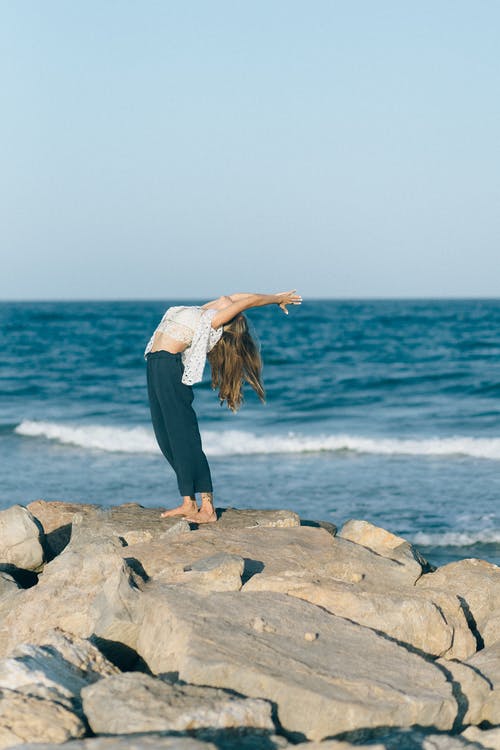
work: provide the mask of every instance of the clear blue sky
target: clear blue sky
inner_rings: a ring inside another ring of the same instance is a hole
[[[0,0],[0,90],[2,95],[0,194],[0,299],[145,298],[206,298],[233,291],[280,291],[294,287],[313,297],[500,296],[500,3],[495,0],[342,0],[167,1],[163,0]]]

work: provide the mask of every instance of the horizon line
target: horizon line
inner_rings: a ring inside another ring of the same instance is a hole
[[[463,296],[459,295],[429,296],[412,295],[406,296],[334,296],[330,297],[313,295],[303,299],[312,301],[474,301],[479,300],[500,301],[500,296],[481,295]],[[4,303],[29,302],[64,302],[68,303],[75,302],[156,302],[164,300],[179,300],[192,301],[202,299],[198,296],[166,295],[162,297],[76,297],[69,298],[45,297],[0,298],[0,304]]]

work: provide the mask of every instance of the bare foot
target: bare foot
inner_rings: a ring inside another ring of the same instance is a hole
[[[190,501],[188,502],[184,502],[179,506],[173,509],[166,510],[160,514],[160,517],[185,516],[194,515],[197,513],[197,505],[196,501]]]
[[[198,512],[186,516],[186,520],[197,524],[204,523],[212,523],[217,521],[217,515],[214,509],[205,509],[201,508]]]

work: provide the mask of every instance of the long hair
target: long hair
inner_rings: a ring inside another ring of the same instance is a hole
[[[224,326],[222,337],[208,354],[208,358],[211,368],[213,389],[219,388],[219,397],[221,405],[226,401],[228,408],[235,412],[239,409],[243,401],[243,385],[245,381],[252,387],[261,401],[265,402],[265,393],[261,378],[262,368],[262,362],[258,347],[251,335],[246,317],[240,313]]]

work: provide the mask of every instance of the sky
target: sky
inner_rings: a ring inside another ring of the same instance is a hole
[[[207,299],[234,292],[277,292],[295,288],[308,298],[447,297],[498,297],[500,273],[500,3],[495,0],[251,0],[0,0],[0,165],[0,299]]]

